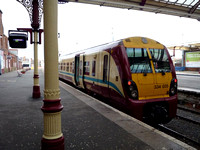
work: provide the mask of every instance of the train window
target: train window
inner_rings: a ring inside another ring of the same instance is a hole
[[[72,63],[72,73],[74,73],[74,60]]]
[[[92,76],[96,76],[95,75],[96,62],[95,59],[94,61],[93,59],[92,66]]]
[[[85,62],[84,63],[84,74],[86,75],[90,75],[90,65],[89,67],[90,63],[91,62],[87,61]]]
[[[67,63],[67,67],[66,71],[69,72],[69,63]]]
[[[152,56],[152,60],[154,65],[155,71],[156,72],[170,72],[171,68],[170,70],[170,65],[168,57],[166,50],[162,49],[150,49],[150,52]]]
[[[82,60],[80,61],[79,70],[79,75],[83,76],[82,75]]]
[[[66,72],[66,63],[64,63],[64,69]]]
[[[126,50],[130,66],[130,69],[132,73],[151,73],[152,71],[152,70],[149,57],[147,51],[147,49],[143,48],[126,48]]]
[[[108,55],[105,55],[104,58],[103,71],[103,82],[107,82],[107,78],[108,64]]]
[[[72,61],[70,64],[70,72],[72,72]]]
[[[61,70],[63,70],[63,63],[61,63]]]

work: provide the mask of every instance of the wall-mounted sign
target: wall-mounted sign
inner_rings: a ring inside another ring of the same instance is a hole
[[[197,52],[186,52],[185,55],[185,61],[186,67],[193,67],[195,68],[198,67],[196,68],[200,67],[200,51],[195,51]]]
[[[9,41],[10,47],[15,48],[25,48],[27,47],[28,33],[22,33],[21,31],[17,31],[9,30]]]

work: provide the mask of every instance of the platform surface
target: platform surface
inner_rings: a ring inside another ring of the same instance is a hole
[[[151,150],[153,149],[158,150],[193,150],[194,148],[159,131],[125,114],[103,103],[98,101],[93,98],[82,93],[71,87],[60,82],[61,98],[61,102],[64,107],[62,114],[62,129],[65,139],[65,149],[71,149],[78,150],[82,149],[89,150]],[[0,150],[39,150],[41,145],[41,140],[43,132],[43,114],[40,108],[42,107],[43,103],[44,77],[42,68],[39,70],[40,80],[40,84],[41,98],[37,99],[32,99],[33,79],[33,70],[28,71],[20,77],[17,77],[17,71],[4,74],[0,76],[0,119],[1,117],[0,126]]]

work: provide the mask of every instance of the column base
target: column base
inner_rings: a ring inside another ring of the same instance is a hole
[[[61,137],[61,138],[50,140],[42,138],[41,143],[41,149],[44,150],[64,150],[64,136]]]
[[[33,89],[32,98],[40,98],[41,95],[40,90],[40,86],[33,86]]]

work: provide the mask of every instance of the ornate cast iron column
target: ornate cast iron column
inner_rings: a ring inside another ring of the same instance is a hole
[[[38,38],[38,32],[36,31],[34,31],[34,74],[33,79],[34,77],[34,83],[32,97],[35,98],[40,98],[40,94],[41,96],[40,91],[39,79],[38,64],[38,42],[37,44]]]
[[[40,98],[41,95],[40,90],[39,80],[38,65],[38,35],[41,19],[43,11],[43,0],[16,0],[19,2],[26,8],[29,14],[30,19],[31,23],[31,26],[34,33],[34,66],[34,77],[33,75],[34,81],[32,97],[35,98]]]
[[[59,82],[58,77],[58,55],[57,22],[57,18],[58,0],[44,0],[44,51],[45,69],[44,98],[43,103],[42,110],[44,114],[44,131],[42,141],[42,147],[41,145],[42,150],[64,150],[64,137],[61,130],[61,112],[63,108],[60,102],[61,101],[60,96]],[[40,25],[41,18],[43,11],[43,0],[16,0],[24,5],[29,13],[32,29],[33,27],[34,37],[34,60],[37,61],[37,33],[41,34],[42,30],[38,30]],[[34,94],[34,92],[37,93],[36,86],[39,87],[39,79],[38,70],[34,68],[34,79],[33,97],[40,95]],[[63,4],[67,2],[66,0],[59,0],[59,3]],[[38,64],[35,61],[33,65],[37,66]],[[33,33],[29,31],[31,34]],[[29,29],[24,29],[27,30]]]
[[[57,34],[58,36],[57,29],[58,1],[56,0],[44,0],[44,50],[45,72],[45,77],[44,102],[44,106],[43,104],[42,110],[44,114],[44,132],[42,142],[42,149],[49,150],[49,149],[54,150],[64,150],[64,137],[61,130],[61,112],[63,108],[63,107],[60,102],[61,101],[60,96],[59,82],[58,75],[58,39]]]

